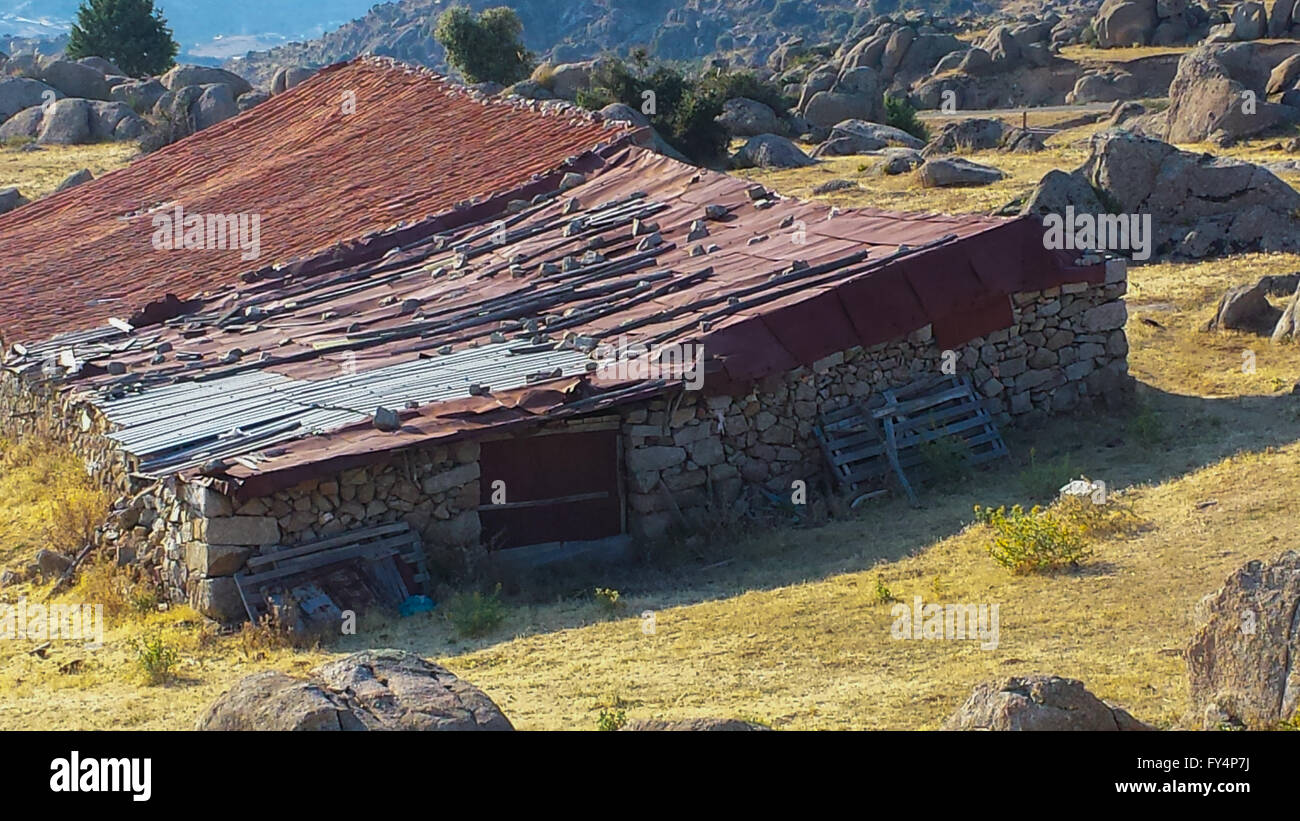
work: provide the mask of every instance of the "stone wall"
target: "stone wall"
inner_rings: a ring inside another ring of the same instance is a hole
[[[871,398],[875,392],[940,373],[944,357],[927,326],[902,339],[867,348],[855,347],[780,376],[768,377],[743,396],[710,396],[688,391],[672,402],[659,400],[623,410],[630,530],[642,538],[660,537],[676,520],[716,515],[716,504],[732,502],[747,482],[789,493],[792,481],[819,475],[825,462],[812,430],[819,414]],[[1013,325],[967,343],[954,350],[957,374],[967,374],[1000,424],[1021,422],[1102,402],[1112,406],[1124,402],[1132,387],[1127,375],[1123,266],[1112,265],[1105,285],[1071,284],[1047,290],[1013,295]]]
[[[320,540],[349,531],[404,520],[420,533],[432,568],[461,571],[480,554],[478,508],[479,494],[478,444],[470,441],[453,445],[415,449],[390,455],[369,466],[310,480],[266,496],[239,502],[202,483],[164,482],[132,502],[148,532],[134,531],[142,540],[140,562],[156,567],[169,599],[188,602],[201,613],[222,620],[242,619],[244,611],[232,578],[251,557],[280,546],[290,546]]]
[[[89,474],[98,480],[103,489],[114,495],[129,495],[141,485],[130,476],[135,467],[130,458],[105,436],[109,429],[108,421],[90,404],[60,395],[47,383],[30,380],[8,371],[0,371],[0,436],[16,441],[31,437],[64,445],[85,460]]]

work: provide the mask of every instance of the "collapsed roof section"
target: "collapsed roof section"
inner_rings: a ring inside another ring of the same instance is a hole
[[[604,124],[568,104],[490,101],[424,70],[369,56],[328,68],[291,91],[145,157],[90,184],[75,187],[0,216],[0,337],[10,344],[40,341],[62,331],[91,328],[114,316],[126,321],[146,302],[171,294],[183,299],[227,285],[252,268],[286,264],[369,234],[440,215],[472,213],[468,203],[496,209],[490,198],[546,175],[553,179],[583,155],[622,138],[628,127]],[[240,250],[162,251],[154,249],[155,216],[173,214],[177,208],[190,215],[258,215],[260,256],[252,262]]]
[[[885,342],[931,324],[940,347],[951,347],[1011,324],[1010,293],[1104,279],[1104,265],[1075,266],[1067,255],[1044,251],[1037,220],[838,210],[778,197],[737,179],[625,145],[608,152],[577,187],[540,193],[532,198],[500,197],[501,207],[454,226],[438,218],[366,239],[362,245],[394,246],[383,256],[328,253],[289,269],[264,270],[178,309],[179,314],[129,331],[111,327],[48,340],[9,366],[73,371],[71,384],[117,426],[112,436],[152,475],[202,471],[232,479],[248,497],[370,460],[380,452],[586,412],[663,392],[681,381],[612,371],[594,361],[629,342],[663,346],[688,343],[703,347],[706,392],[728,392],[848,348]],[[397,410],[399,418],[380,429],[372,418],[378,406]]]

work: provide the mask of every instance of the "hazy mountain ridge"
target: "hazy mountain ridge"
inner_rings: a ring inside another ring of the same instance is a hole
[[[664,0],[467,0],[461,4],[477,11],[504,4],[516,9],[524,25],[526,45],[535,52],[556,62],[578,60],[606,52],[624,53],[637,46],[646,46],[654,58],[665,60],[695,60],[722,52],[761,58],[792,34],[819,41],[843,37],[857,22],[866,20],[887,3],[858,0]],[[432,22],[449,4],[432,0],[400,0],[374,6],[369,13],[318,39],[248,54],[225,65],[263,83],[278,66],[291,64],[324,65],[365,53],[374,53],[445,69],[444,54],[431,35]],[[950,9],[991,8],[990,4],[950,0]]]

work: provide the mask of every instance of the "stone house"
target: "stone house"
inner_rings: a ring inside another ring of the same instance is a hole
[[[453,573],[488,560],[527,563],[617,549],[629,539],[652,539],[737,503],[749,485],[779,491],[826,470],[813,430],[819,415],[953,365],[1002,423],[1124,400],[1127,389],[1123,264],[1044,251],[1038,221],[843,210],[787,199],[734,178],[676,162],[638,147],[638,136],[563,108],[472,100],[422,72],[359,60],[175,146],[216,156],[223,145],[248,142],[300,109],[294,138],[339,125],[312,120],[339,90],[372,83],[414,87],[407,112],[372,113],[394,128],[436,129],[470,146],[495,145],[497,156],[471,196],[457,168],[440,180],[408,182],[400,196],[368,179],[340,181],[378,207],[416,201],[407,220],[320,233],[322,215],[277,214],[298,223],[262,239],[277,261],[253,270],[226,256],[165,255],[150,248],[143,232],[113,238],[107,264],[128,272],[162,264],[148,290],[116,291],[108,307],[76,304],[61,317],[34,320],[29,293],[0,290],[0,323],[6,343],[0,403],[10,433],[50,436],[71,444],[121,500],[99,535],[103,545],[151,572],[170,595],[217,619],[243,617],[233,578],[252,557],[401,520],[418,532],[434,573]],[[68,221],[129,211],[121,176],[156,174],[153,156],[120,173],[49,199]],[[231,213],[276,196],[276,182],[255,174],[231,194]],[[34,218],[0,217],[0,241],[30,242]],[[75,250],[47,264],[46,276],[76,278]],[[548,158],[526,135],[547,128],[559,151]],[[303,161],[295,170],[328,186],[330,168]],[[200,168],[193,177],[194,197],[207,188]]]

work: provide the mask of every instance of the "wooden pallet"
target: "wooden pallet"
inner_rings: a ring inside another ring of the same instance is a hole
[[[814,433],[838,485],[856,496],[854,505],[866,498],[885,492],[878,487],[892,470],[878,426],[867,407],[859,403],[853,403],[847,407],[821,414],[818,425],[814,426]]]
[[[429,595],[429,577],[420,536],[404,521],[350,532],[305,545],[272,548],[269,552],[250,558],[245,571],[234,575],[236,586],[249,618],[256,622],[269,613],[273,605],[278,604],[277,591],[290,590],[310,582],[312,575],[329,571],[345,563],[360,563],[383,600],[398,604],[416,590]]]
[[[908,471],[925,473],[925,458],[920,448],[924,444],[948,437],[958,437],[968,449],[968,462],[974,465],[1007,456],[1009,452],[997,426],[965,375],[924,378],[901,388],[883,390],[884,404],[872,412],[873,418],[882,426],[885,453],[910,499],[917,504],[916,495],[907,477]]]

